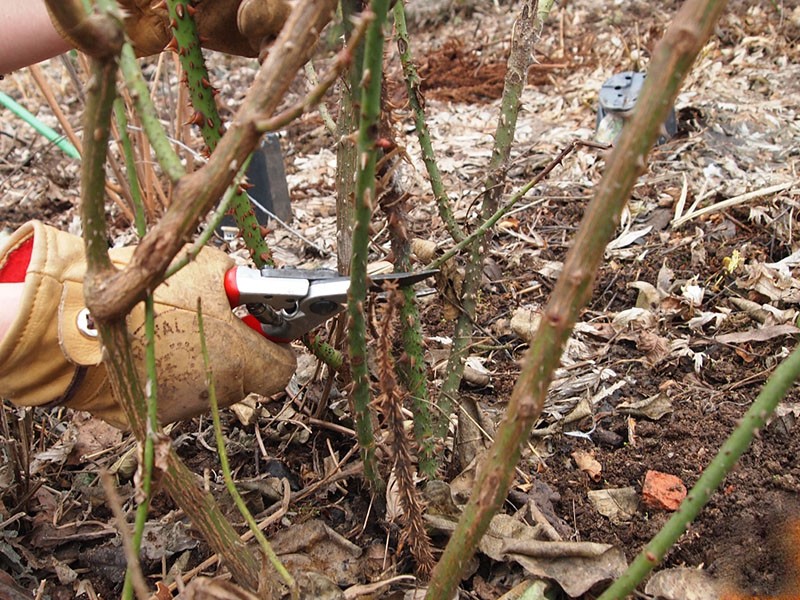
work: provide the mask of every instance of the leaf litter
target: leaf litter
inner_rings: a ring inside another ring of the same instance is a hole
[[[652,151],[649,170],[638,181],[622,226],[608,249],[594,294],[567,347],[542,416],[523,455],[500,530],[487,538],[463,587],[475,598],[495,598],[534,576],[576,598],[589,598],[624,566],[670,515],[639,502],[647,471],[669,473],[691,486],[773,370],[795,343],[800,299],[798,215],[798,98],[800,9],[789,5],[751,5],[734,0],[676,100],[679,136]],[[300,561],[333,556],[335,565],[313,564],[349,598],[378,588],[383,597],[400,597],[415,585],[392,576],[411,571],[405,558],[394,553],[398,533],[377,518],[360,483],[345,388],[312,365],[291,395],[222,415],[235,475],[253,512],[267,521],[271,539],[291,538]],[[42,590],[52,598],[114,596],[125,563],[119,537],[94,475],[134,448],[129,435],[119,439],[85,418],[36,410],[31,416],[5,406],[0,488],[0,565],[17,583],[0,581],[0,590]],[[489,436],[515,381],[519,359],[535,333],[540,313],[605,161],[601,151],[580,147],[498,227],[488,249],[494,267],[483,283],[472,362],[479,385],[463,385],[461,393],[477,400]],[[797,417],[800,395],[795,388],[720,490],[647,585],[646,592],[669,599],[713,598],[721,582],[749,594],[777,595],[788,576],[770,541],[788,534],[781,520],[800,512]],[[525,91],[506,193],[527,182],[573,138],[592,138],[599,85],[614,72],[641,68],[678,3],[668,2],[660,12],[640,1],[606,7],[580,0],[555,10],[536,49],[540,65]],[[458,217],[468,229],[477,223],[477,200],[492,142],[513,11],[505,5],[455,12],[448,22],[433,21],[411,36],[427,77],[426,104],[433,140]],[[335,143],[313,111],[288,128],[282,137],[295,218],[290,226],[315,246],[276,224],[267,238],[282,264],[300,267],[335,267]],[[37,218],[75,232],[79,170],[14,119],[3,119],[0,213],[6,228]],[[163,491],[154,497],[149,526],[159,543],[146,553],[145,572],[165,587],[210,557],[203,540],[188,539],[189,526]],[[389,67],[396,121],[409,155],[402,182],[413,199],[409,229],[438,249],[451,245],[431,199],[396,67]],[[218,496],[236,525],[242,520],[226,502],[206,418],[176,426],[171,434],[181,456]],[[563,552],[564,569],[521,547],[523,539],[539,548],[553,542],[553,532],[566,543],[595,544],[609,554],[597,568],[576,568],[576,550]],[[223,82],[221,96],[234,110],[255,71],[250,63],[212,55],[213,68]],[[428,515],[457,516],[473,477],[452,461],[441,509],[428,495]],[[432,359],[453,333],[438,297],[420,297]],[[58,126],[24,70],[0,84],[49,125]],[[81,107],[57,60],[44,68],[76,125]],[[233,585],[195,575],[183,597],[228,598]],[[271,460],[277,458],[293,480],[287,504],[278,491],[265,496],[254,482],[275,477]],[[377,214],[372,261],[390,258],[388,239]],[[117,471],[120,496],[128,503],[134,496],[133,471]],[[464,81],[439,78],[447,69]],[[343,575],[340,560],[354,567]],[[202,572],[214,576],[213,560]],[[441,375],[431,370],[434,389]],[[335,110],[335,95],[325,100]]]

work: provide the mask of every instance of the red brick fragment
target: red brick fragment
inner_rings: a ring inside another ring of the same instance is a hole
[[[681,479],[673,475],[653,470],[648,470],[646,474],[642,490],[642,496],[643,502],[648,508],[672,511],[677,510],[680,504],[687,494],[687,490]]]

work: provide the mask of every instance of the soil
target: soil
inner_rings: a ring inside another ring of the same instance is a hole
[[[649,230],[629,243],[608,250],[588,306],[584,309],[543,412],[520,463],[506,512],[513,515],[534,485],[545,485],[568,540],[612,544],[631,561],[673,514],[641,503],[632,518],[615,521],[599,513],[587,491],[631,487],[639,494],[649,469],[675,475],[690,489],[744,415],[781,359],[796,345],[796,334],[726,341],[722,336],[760,327],[737,303],[741,298],[782,310],[797,309],[798,300],[779,301],[747,283],[746,272],[725,270],[736,250],[751,267],[779,262],[800,248],[797,196],[800,8],[779,4],[752,5],[738,1],[731,4],[676,102],[678,135],[652,152],[648,169],[633,192],[626,231]],[[0,476],[0,566],[21,588],[51,599],[118,596],[126,562],[96,472],[112,466],[135,445],[129,435],[96,434],[89,460],[74,449],[74,437],[88,430],[86,418],[64,411],[23,411],[6,404]],[[488,243],[472,351],[490,373],[489,385],[461,384],[461,402],[475,401],[491,436],[511,393],[528,344],[510,325],[520,307],[541,312],[604,167],[604,152],[580,146],[495,231]],[[800,389],[796,384],[781,403],[782,416],[770,421],[658,568],[697,567],[744,595],[774,598],[800,584],[795,523],[800,517],[800,437],[792,415],[800,405]],[[678,5],[668,1],[657,11],[639,1],[609,7],[576,0],[554,9],[530,72],[504,197],[534,177],[572,138],[592,138],[598,87],[612,73],[643,67]],[[472,229],[479,221],[477,206],[502,92],[514,10],[505,5],[468,12],[453,11],[444,22],[424,22],[414,36],[434,143],[461,225]],[[250,421],[226,409],[222,416],[232,468],[251,510],[261,517],[276,509],[263,481],[286,476],[296,493],[316,484],[331,457],[356,464],[345,382],[315,375],[316,364],[303,360],[292,395],[268,399]],[[280,261],[294,267],[335,266],[334,141],[317,112],[308,112],[281,134],[297,229],[304,241],[276,226],[268,239]],[[4,111],[0,127],[0,223],[9,230],[34,217],[64,229],[77,229],[78,167]],[[414,564],[398,549],[398,532],[379,498],[375,507],[360,477],[349,477],[294,502],[283,519],[266,530],[270,536],[317,518],[368,552],[389,543],[390,559],[373,579],[411,572]],[[408,227],[413,236],[451,245],[431,197],[416,144],[397,57],[387,51],[388,92],[398,141],[409,152],[402,183],[409,196]],[[182,458],[217,495],[235,526],[247,529],[224,493],[209,418],[176,425],[170,434]],[[453,318],[439,295],[420,295],[432,393],[439,389]],[[523,578],[521,567],[481,555],[463,586],[464,598],[497,598]],[[168,580],[168,569],[186,572],[212,554],[205,543],[192,533],[178,532],[170,552],[143,562],[151,583]],[[691,201],[706,194],[704,205],[784,182],[794,182],[783,191],[698,217],[676,227],[670,224],[683,192]],[[221,95],[232,111],[240,102],[254,68],[215,55],[214,70],[231,73]],[[58,126],[27,74],[20,71],[0,84],[51,126]],[[80,103],[55,60],[45,69],[74,126],[79,127]],[[170,498],[160,491],[154,498],[149,519],[158,533],[183,518]],[[372,260],[391,258],[383,214],[376,214]],[[117,469],[118,493],[132,522],[134,485],[130,471]],[[624,405],[658,397],[670,407],[659,417],[630,413]],[[590,452],[603,470],[594,478],[576,465],[577,450]],[[443,480],[454,483],[463,469],[447,444]],[[651,320],[617,324],[633,308],[647,308]],[[124,218],[112,208],[115,239],[129,239]],[[658,301],[648,300],[639,281],[660,287],[666,281]],[[682,291],[694,285],[704,289],[702,301],[693,304]],[[592,408],[583,419],[567,419],[582,402]],[[61,459],[30,460],[46,450],[61,450]],[[403,584],[382,590],[383,597],[402,597]],[[322,46],[316,61],[321,72],[331,56]],[[296,81],[289,102],[305,92],[305,83]],[[602,582],[580,596],[584,600],[598,597]],[[333,113],[337,91],[325,99]],[[798,281],[796,262],[788,279]]]

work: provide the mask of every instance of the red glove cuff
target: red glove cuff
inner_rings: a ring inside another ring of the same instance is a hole
[[[4,264],[0,265],[0,283],[17,283],[24,282],[32,252],[34,240],[33,236],[31,236],[9,254]]]

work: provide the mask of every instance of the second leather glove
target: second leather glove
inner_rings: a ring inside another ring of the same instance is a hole
[[[193,15],[203,47],[213,50],[246,57],[257,57],[264,44],[273,40],[281,30],[291,10],[289,0],[195,0],[183,3],[182,7],[191,6],[194,11]],[[172,37],[167,9],[163,0],[119,0],[120,7],[125,11],[125,30],[139,56],[148,56],[162,52]],[[86,50],[81,42],[80,24],[68,29],[53,16],[58,11],[49,7],[54,26],[61,36],[78,49]]]

